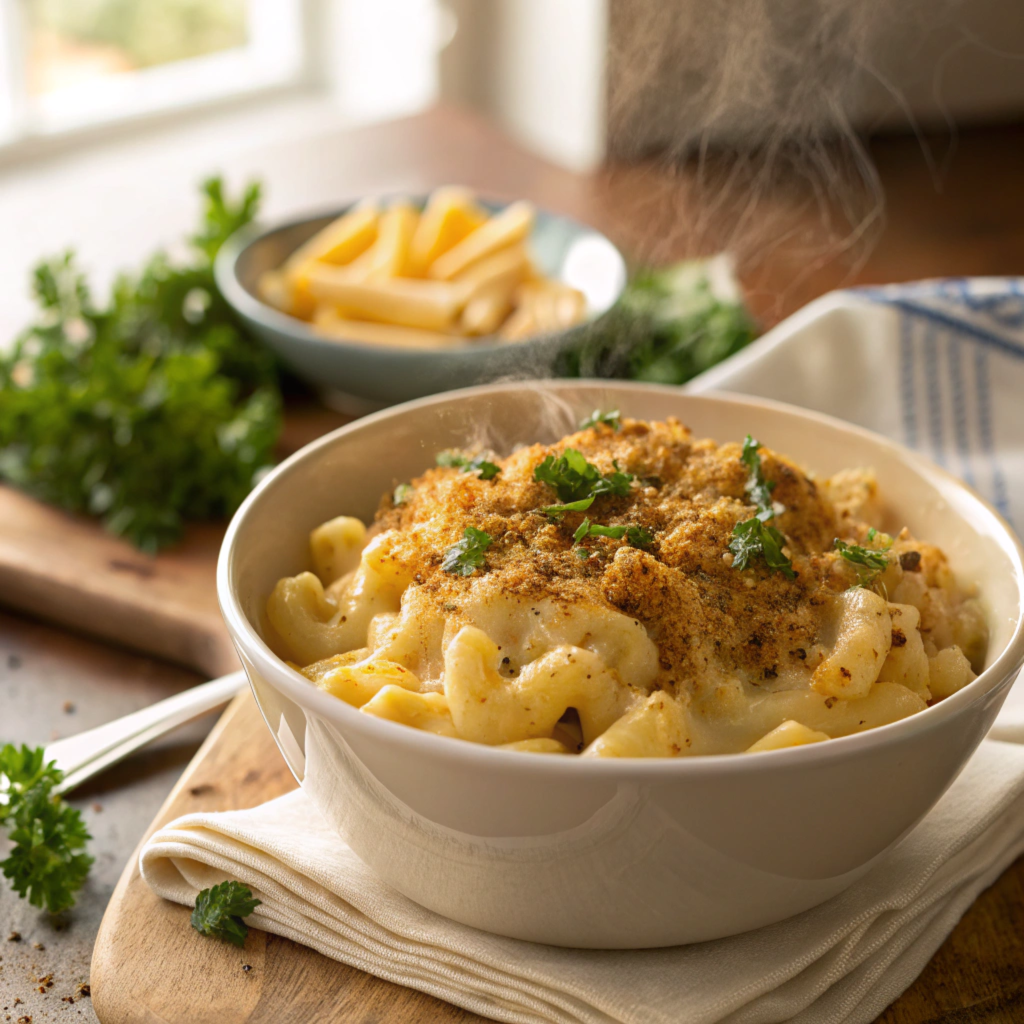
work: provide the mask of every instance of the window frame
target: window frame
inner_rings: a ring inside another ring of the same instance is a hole
[[[22,0],[0,0],[0,160],[45,149],[63,148],[159,119],[186,116],[190,113],[230,107],[257,97],[309,87],[317,83],[315,28],[311,9],[316,0],[248,0],[250,41],[243,47],[114,75],[33,99],[27,92],[29,27]]]

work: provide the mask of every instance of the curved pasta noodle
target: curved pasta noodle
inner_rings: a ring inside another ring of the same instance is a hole
[[[570,646],[559,646],[526,665],[514,678],[503,677],[498,670],[501,659],[499,648],[482,630],[467,625],[458,632],[446,649],[444,688],[452,718],[460,735],[476,742],[495,745],[548,736],[569,707],[577,710],[586,743],[599,735],[624,714],[637,698],[593,652]]]
[[[932,698],[929,688],[929,666],[920,631],[920,613],[915,606],[890,603],[888,609],[891,620],[891,647],[878,676],[879,681],[900,683],[922,698],[926,702]]]
[[[782,749],[825,741],[831,738],[827,733],[812,729],[794,720],[786,720],[746,749],[748,753]]]
[[[411,580],[390,554],[388,534],[380,534],[363,550],[358,568],[326,593],[319,577],[309,572],[279,580],[268,601],[267,616],[275,630],[301,663],[311,663],[364,645],[371,619],[380,612],[398,612],[402,594]]]
[[[890,538],[863,521],[882,515],[877,484],[870,470],[849,470],[817,484],[786,457],[764,450],[762,468],[751,473],[749,447],[694,440],[679,423],[600,422],[570,441],[588,451],[533,446],[508,456],[452,457],[382,505],[376,537],[358,519],[338,515],[309,535],[311,571],[279,580],[266,605],[273,641],[313,684],[364,713],[440,735],[517,751],[605,757],[666,757],[775,750],[845,736],[907,718],[967,685],[984,664],[988,625],[980,602],[958,586],[942,551],[903,532]],[[763,471],[793,573],[784,574],[754,549],[740,565],[729,539],[750,512],[751,479]],[[551,483],[570,468],[582,479],[605,482],[583,510],[545,507],[566,481]]]
[[[664,692],[656,692],[617,720],[582,752],[581,756],[600,757],[671,757],[683,753],[688,744],[685,714],[678,700]]]
[[[858,588],[844,592],[839,598],[839,617],[837,635],[832,653],[813,673],[811,685],[818,693],[847,700],[865,697],[878,676],[890,648],[892,625],[886,601],[880,596],[866,589]]]

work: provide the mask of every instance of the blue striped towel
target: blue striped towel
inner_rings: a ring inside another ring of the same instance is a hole
[[[748,349],[693,381],[689,387],[696,391],[722,389],[781,400],[839,417],[900,441],[962,478],[993,505],[1020,532],[1024,527],[1024,278],[955,278],[834,293],[819,299],[766,334]]]

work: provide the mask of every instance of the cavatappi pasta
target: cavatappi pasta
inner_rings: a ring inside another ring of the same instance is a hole
[[[876,530],[884,514],[871,471],[854,469],[822,481],[750,438],[744,446],[696,439],[678,422],[621,421],[611,413],[552,446],[532,445],[502,459],[488,453],[442,453],[438,465],[384,499],[372,528],[345,515],[320,525],[310,536],[312,571],[279,580],[267,604],[271,643],[317,687],[369,714],[442,735],[515,750],[599,757],[667,757],[778,749],[840,737],[902,719],[959,690],[981,670],[988,637],[978,599],[959,587],[941,551],[903,531],[891,537]]]

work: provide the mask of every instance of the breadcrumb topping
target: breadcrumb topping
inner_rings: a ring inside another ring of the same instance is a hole
[[[795,575],[791,580],[760,561],[741,571],[733,567],[729,548],[733,527],[757,513],[746,494],[748,471],[740,460],[741,444],[697,439],[678,421],[652,422],[624,419],[619,430],[600,423],[549,445],[526,446],[505,458],[490,456],[502,472],[488,481],[458,468],[432,468],[412,482],[413,491],[400,506],[384,498],[373,531],[395,530],[388,555],[404,566],[421,590],[447,614],[457,613],[460,602],[484,576],[490,588],[520,599],[605,605],[640,620],[659,649],[663,688],[685,685],[692,691],[720,671],[772,689],[813,670],[828,642],[833,598],[858,582],[854,569],[832,550],[835,537],[862,542],[870,527],[856,513],[875,497],[871,474],[846,475],[831,500],[827,481],[819,484],[796,464],[768,448],[760,448],[764,478],[773,482],[774,526],[783,533]],[[558,457],[569,447],[579,450],[604,475],[619,469],[635,476],[627,496],[600,495],[586,512],[569,512],[556,522],[538,510],[559,500],[552,486],[534,480],[534,470],[548,455]],[[470,576],[456,576],[440,568],[446,551],[462,539],[467,526],[485,531],[492,539],[483,565]],[[945,561],[937,549],[915,543],[905,531],[896,540],[891,573],[902,574],[901,562],[931,577],[942,571]],[[630,545],[628,539],[588,536],[578,545],[572,536],[585,517],[604,526],[640,526],[654,537],[646,551]]]

